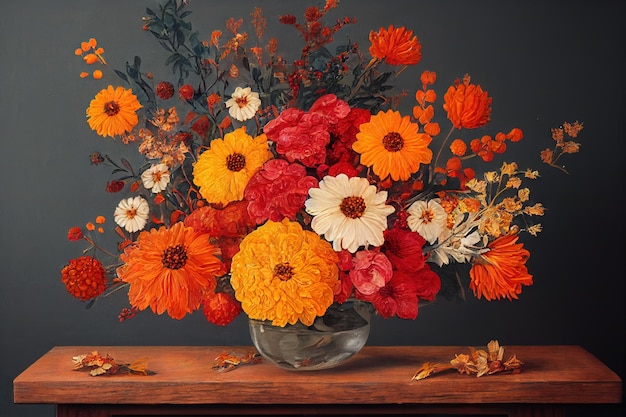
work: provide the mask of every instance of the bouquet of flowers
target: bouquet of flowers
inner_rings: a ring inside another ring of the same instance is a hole
[[[356,23],[351,17],[329,20],[338,0],[327,0],[323,7],[307,7],[302,17],[283,15],[277,19],[289,36],[297,35],[304,45],[295,61],[283,57],[278,39],[264,40],[267,21],[260,8],[253,9],[247,32],[242,19],[228,19],[224,31],[214,29],[206,38],[192,29],[187,1],[167,0],[142,19],[144,32],[155,37],[167,55],[164,74],[144,70],[138,56],[121,71],[107,65],[102,47],[93,38],[81,43],[75,54],[96,70],[82,72],[82,78],[100,80],[108,70],[121,85],[108,85],[95,95],[86,111],[87,122],[97,135],[111,138],[134,157],[116,157],[93,152],[90,163],[113,167],[105,191],[122,195],[117,206],[110,209],[119,242],[115,251],[104,248],[101,242],[108,216],[99,216],[82,227],[70,227],[68,239],[89,243],[82,256],[70,260],[60,273],[70,295],[87,302],[125,288],[131,305],[119,314],[122,321],[145,309],[179,319],[199,309],[216,325],[227,325],[240,313],[281,326],[298,322],[309,325],[333,304],[355,299],[367,302],[383,318],[416,319],[420,302],[432,302],[440,294],[461,291],[466,284],[477,298],[514,300],[533,279],[526,266],[529,253],[520,240],[522,233],[537,235],[542,226],[534,220],[545,211],[541,203],[532,203],[526,183],[539,177],[537,170],[520,168],[515,162],[498,162],[496,167],[477,172],[524,138],[521,128],[473,136],[471,131],[489,124],[493,98],[466,73],[438,92],[436,72],[421,69],[416,91],[397,91],[392,83],[397,74],[421,63],[421,44],[415,33],[404,27],[385,26],[369,33],[370,46],[364,51],[356,42],[334,43],[341,28]],[[577,152],[579,144],[574,141],[583,125],[575,121],[553,130],[556,146],[541,153],[543,161],[555,167],[561,154]],[[397,109],[401,100],[411,100],[412,114],[403,114]],[[441,133],[440,112],[446,116],[447,133]],[[462,263],[469,267],[468,279],[457,272]]]

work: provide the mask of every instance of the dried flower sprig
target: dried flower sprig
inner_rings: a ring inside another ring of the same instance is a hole
[[[262,359],[259,353],[255,350],[252,350],[239,355],[233,352],[224,352],[217,356],[214,361],[213,368],[219,372],[229,372],[242,365],[260,363]]]
[[[566,173],[568,173],[564,166],[557,163],[560,157],[564,154],[571,154],[576,153],[579,151],[581,144],[567,138],[575,139],[583,128],[583,124],[577,121],[572,123],[564,122],[561,127],[552,129],[552,137],[556,143],[554,148],[552,149],[547,148],[541,152],[541,158],[543,162]]]
[[[154,375],[155,372],[148,370],[146,359],[139,359],[129,363],[123,363],[117,362],[114,358],[107,354],[100,354],[97,350],[87,354],[82,354],[72,358],[74,365],[74,370],[79,371],[88,371],[89,375],[93,376],[108,375],[106,376],[127,374],[146,375]]]
[[[469,375],[474,374],[478,377],[508,371],[515,373],[521,372],[523,362],[518,359],[515,355],[511,356],[508,360],[504,361],[504,347],[500,345],[497,340],[491,340],[487,346],[487,351],[475,349],[469,346],[469,354],[458,354],[448,363],[436,363],[426,362],[415,373],[412,380],[420,380],[437,373],[455,368],[460,374],[465,374]]]

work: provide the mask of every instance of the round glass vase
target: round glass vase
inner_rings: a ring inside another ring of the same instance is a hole
[[[291,370],[318,370],[332,368],[343,363],[359,352],[366,343],[370,333],[371,304],[358,301],[348,301],[341,304],[335,303],[331,305],[323,316],[317,318],[311,326],[306,326],[300,322],[282,327],[272,325],[271,321],[249,320],[249,327],[252,340],[254,345],[258,351],[267,361],[284,369]]]

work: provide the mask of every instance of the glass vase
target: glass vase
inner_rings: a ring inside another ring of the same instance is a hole
[[[259,353],[269,362],[287,370],[319,370],[335,367],[343,363],[359,352],[366,343],[369,336],[371,311],[371,304],[358,301],[348,301],[344,303],[331,305],[323,316],[317,318],[311,326],[306,326],[299,322],[285,327],[273,326],[270,321],[249,320],[249,327],[252,340]]]

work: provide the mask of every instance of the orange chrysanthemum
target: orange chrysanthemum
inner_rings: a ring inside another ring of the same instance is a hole
[[[391,24],[388,29],[382,28],[377,32],[371,30],[369,37],[371,44],[369,51],[372,57],[382,60],[384,59],[389,65],[413,65],[418,63],[421,59],[421,45],[416,36],[414,36],[412,31],[403,27],[395,28]]]
[[[121,87],[114,88],[111,84],[105,89],[101,90],[90,103],[90,105],[86,111],[89,127],[99,135],[104,137],[108,136],[112,137],[131,131],[138,123],[138,118],[136,111],[142,107],[137,98],[132,92],[132,90]]]
[[[484,297],[488,301],[501,298],[516,299],[521,292],[523,285],[528,286],[534,282],[525,265],[530,255],[529,251],[523,248],[523,243],[516,244],[519,237],[516,233],[498,238],[488,245],[489,251],[476,258],[470,272],[470,287],[478,298]]]
[[[169,228],[163,227],[140,233],[135,245],[128,246],[120,258],[124,265],[117,269],[118,277],[123,281],[129,283],[129,300],[132,306],[142,310],[150,307],[153,312],[161,314],[167,311],[170,317],[180,320],[187,314],[199,308],[208,291],[213,291],[216,286],[215,276],[225,273],[224,266],[217,256],[220,252],[218,248],[210,243],[208,234],[199,232],[190,227],[185,227],[181,221]]]
[[[384,180],[388,175],[394,180],[407,180],[413,173],[417,172],[421,164],[427,164],[431,162],[432,152],[428,147],[432,139],[428,134],[418,132],[418,125],[411,122],[408,116],[403,116],[398,112],[389,110],[385,112],[380,112],[376,115],[372,116],[369,122],[360,125],[360,132],[356,135],[357,139],[353,146],[353,150],[361,154],[361,163],[366,166],[371,166],[375,174]]]
[[[334,296],[334,288],[338,281],[338,256],[330,244],[314,232],[303,230],[300,224],[286,219],[280,222],[269,221],[248,235],[240,245],[240,250],[233,258],[231,270],[231,283],[235,291],[235,296],[242,304],[243,311],[251,318],[259,320],[271,320],[273,325],[284,326],[288,323],[293,324],[299,321],[306,325],[311,325],[316,317],[323,315],[328,307],[332,304]]]
[[[470,75],[465,75],[462,83],[458,82],[454,85],[450,86],[444,97],[444,103],[443,107],[447,112],[447,117],[453,123],[454,127],[459,129],[463,128],[470,129],[477,128],[485,125],[489,122],[490,118],[492,99],[485,90],[484,92],[480,85],[470,84]]]

